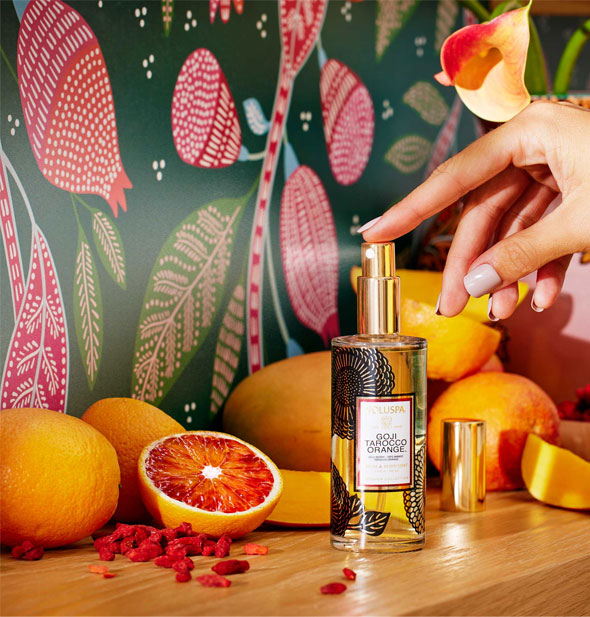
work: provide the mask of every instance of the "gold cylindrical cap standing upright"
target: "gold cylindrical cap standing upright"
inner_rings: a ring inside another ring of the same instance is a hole
[[[451,511],[475,512],[485,510],[486,485],[485,480],[486,471],[485,464],[485,422],[481,420],[451,418],[442,421],[441,444],[442,459],[441,464],[441,509]]]

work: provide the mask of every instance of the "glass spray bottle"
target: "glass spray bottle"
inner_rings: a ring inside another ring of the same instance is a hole
[[[399,278],[395,276],[394,243],[362,243],[362,274],[358,279],[358,334],[332,339],[332,431],[331,454],[331,542],[335,548],[354,551],[402,552],[420,549],[424,544],[426,417],[426,340],[419,338],[399,335]]]

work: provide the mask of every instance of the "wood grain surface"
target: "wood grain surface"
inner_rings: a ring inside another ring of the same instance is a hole
[[[427,548],[416,553],[355,555],[331,549],[327,530],[306,530],[264,529],[250,534],[246,540],[269,545],[268,556],[240,556],[245,539],[233,543],[232,557],[249,559],[251,567],[247,573],[233,576],[231,588],[203,588],[195,581],[183,584],[175,582],[173,571],[156,567],[153,563],[133,563],[119,555],[109,566],[118,576],[108,580],[87,570],[88,564],[100,563],[89,538],[72,548],[48,551],[40,562],[14,561],[5,550],[0,559],[0,611],[2,615],[579,615],[590,615],[590,514],[548,507],[533,500],[525,491],[488,494],[486,512],[471,514],[440,512],[438,489],[428,491]],[[348,583],[348,590],[340,596],[321,596],[319,586],[336,580]],[[217,560],[209,557],[195,557],[195,574],[207,573]],[[357,572],[357,581],[345,581],[341,568],[350,567]]]

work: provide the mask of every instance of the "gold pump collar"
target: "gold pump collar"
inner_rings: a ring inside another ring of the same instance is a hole
[[[399,278],[395,276],[395,246],[391,241],[384,243],[363,243],[361,249],[361,257],[362,275],[358,277],[358,299],[357,304],[358,330],[359,334],[375,335],[394,334],[399,333]]]

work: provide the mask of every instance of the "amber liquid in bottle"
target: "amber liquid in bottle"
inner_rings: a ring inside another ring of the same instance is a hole
[[[363,276],[359,277],[359,334],[332,339],[331,543],[335,548],[354,551],[404,552],[422,548],[425,540],[424,508],[425,502],[426,428],[426,343],[424,339],[399,335],[399,279],[394,276],[393,243],[363,244]]]

